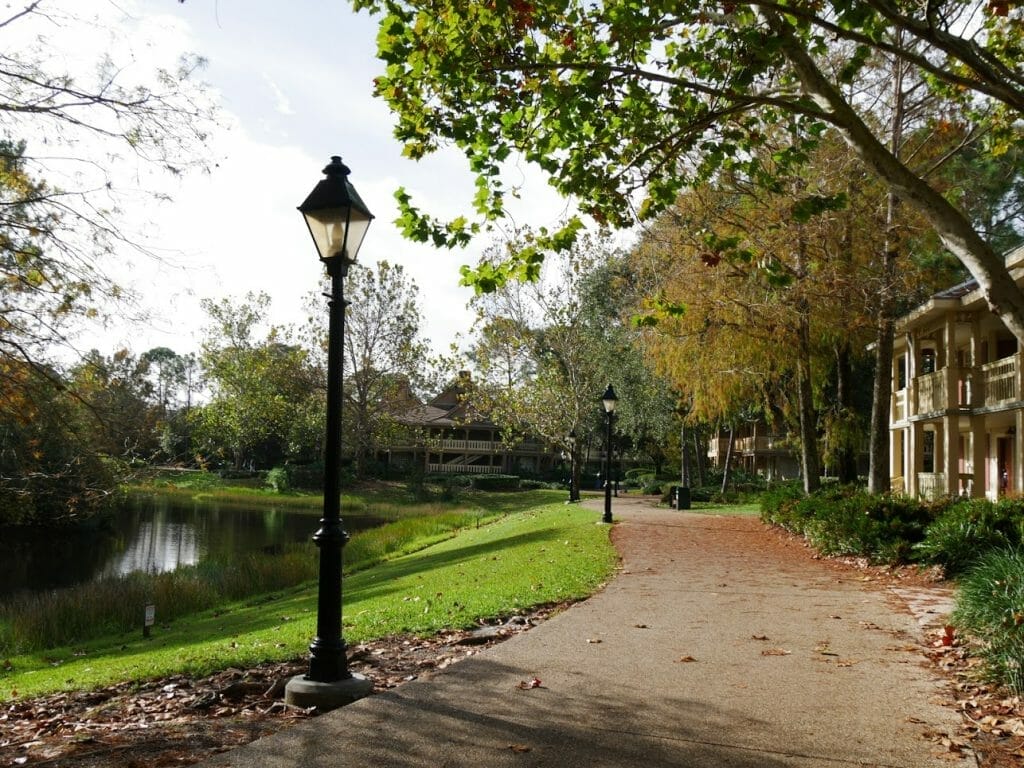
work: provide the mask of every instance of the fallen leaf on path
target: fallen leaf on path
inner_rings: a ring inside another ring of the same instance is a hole
[[[836,662],[836,666],[841,667],[851,667],[857,663],[859,663],[855,660],[839,660]]]
[[[944,625],[944,632],[939,642],[940,645],[948,647],[953,645],[955,629],[953,625]]]
[[[753,635],[752,634],[751,639],[759,641],[766,641],[769,639],[767,635]]]
[[[635,624],[634,627],[637,628],[644,629],[648,628],[648,625],[644,624]]]
[[[682,657],[677,660],[678,663],[686,663],[697,662],[696,658],[690,655],[687,655]]]
[[[519,682],[516,687],[520,689],[527,690],[542,687],[542,682],[538,677],[534,677],[527,681],[525,680]]]
[[[510,750],[516,753],[524,753],[529,752],[533,749],[529,746],[521,744],[510,744],[506,746]]]
[[[761,651],[761,656],[782,656],[789,655],[792,653],[790,651],[780,648],[772,648]]]
[[[602,642],[602,640],[598,638],[591,638],[586,641],[589,644],[598,644]]]

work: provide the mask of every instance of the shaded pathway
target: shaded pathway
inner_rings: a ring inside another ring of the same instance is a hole
[[[956,731],[957,714],[938,705],[939,685],[911,642],[919,630],[912,616],[891,608],[884,594],[807,557],[797,544],[781,540],[752,518],[707,516],[653,508],[649,499],[616,498],[613,539],[622,557],[622,569],[602,593],[533,629],[429,679],[418,680],[216,758],[208,765],[253,766],[419,766],[620,766],[745,768],[787,766],[954,766],[931,737]],[[518,682],[539,677],[542,687],[521,689]],[[585,501],[599,519],[600,500]]]

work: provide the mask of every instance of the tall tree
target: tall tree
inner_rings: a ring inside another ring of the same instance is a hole
[[[143,357],[138,357],[123,348],[106,357],[93,349],[72,370],[69,383],[85,411],[81,420],[92,424],[91,442],[95,449],[109,456],[126,460],[150,460],[157,452],[159,447],[157,423],[160,416],[159,406],[154,402],[154,389],[148,378],[149,362]]]
[[[111,464],[97,450],[92,418],[66,386],[56,387],[51,384],[60,377],[56,371],[48,371],[42,379],[35,368],[19,360],[0,357],[0,376],[5,388],[0,417],[0,524],[48,527],[77,525],[107,511],[109,499],[116,494],[116,478]]]
[[[413,393],[420,385],[425,374],[428,343],[421,336],[421,319],[417,284],[405,274],[403,266],[381,261],[371,268],[354,267],[346,280],[346,318],[343,355],[345,376],[344,445],[352,450],[356,474],[361,477],[367,473],[371,461],[379,449],[385,448],[400,428],[394,417],[408,407]],[[310,347],[323,365],[327,345],[326,312],[310,309],[307,331]],[[310,302],[322,300],[319,296],[312,296]]]
[[[828,131],[834,131],[858,154],[865,166],[929,223],[945,245],[979,282],[993,312],[1024,342],[1024,293],[1009,276],[1004,261],[965,213],[887,144],[887,134],[858,87],[864,68],[879,54],[899,58],[952,111],[959,111],[986,139],[987,154],[994,155],[1022,142],[1024,67],[1020,53],[1024,8],[1017,4],[959,0],[900,5],[886,0],[772,3],[636,2],[629,0],[527,2],[504,0],[478,5],[417,0],[354,0],[354,5],[380,14],[379,54],[387,70],[375,83],[397,118],[396,134],[410,157],[419,158],[449,143],[461,149],[477,176],[476,221],[438,222],[422,214],[403,190],[398,193],[406,235],[444,245],[461,244],[504,212],[508,194],[502,165],[515,153],[547,172],[558,191],[580,198],[581,208],[599,221],[623,227],[633,223],[634,201],[642,190],[641,220],[669,207],[685,185],[713,178],[722,170],[739,168],[770,183],[774,173],[760,164],[756,150],[783,128],[792,147],[775,160],[786,170],[803,162],[807,149]],[[484,291],[506,277],[534,274],[544,249],[535,246],[508,263],[465,275]],[[579,223],[548,238],[543,247],[563,247]]]
[[[0,201],[0,419],[14,425],[22,417],[16,413],[27,402],[49,402],[56,411],[76,405],[63,394],[44,395],[40,387],[51,386],[62,392],[70,384],[54,361],[56,346],[63,346],[66,359],[74,329],[128,295],[105,269],[141,247],[122,227],[119,207],[126,197],[113,169],[168,171],[176,174],[203,163],[205,131],[210,126],[211,108],[194,76],[202,61],[184,57],[174,69],[148,71],[102,55],[93,67],[79,65],[74,72],[68,70],[68,49],[51,38],[65,30],[87,28],[92,36],[103,31],[93,20],[76,18],[75,4],[27,0],[6,6],[0,21]],[[112,491],[113,477],[96,461],[86,433],[75,432],[76,419],[67,418],[65,436],[70,457],[80,450],[80,462],[20,464],[38,483],[42,473],[60,465],[95,473],[95,487]],[[69,505],[84,499],[75,484],[62,484],[55,475],[53,489],[65,488]],[[46,435],[51,442],[59,438],[59,432]],[[100,500],[103,492],[88,496]]]
[[[888,284],[892,277],[881,274],[878,263],[885,226],[878,213],[884,190],[867,178],[859,161],[838,143],[825,140],[808,158],[801,175],[779,176],[774,189],[766,189],[741,175],[722,174],[717,181],[682,195],[674,207],[653,226],[633,256],[635,267],[656,275],[662,292],[647,303],[654,320],[661,318],[663,335],[654,341],[661,366],[672,374],[680,391],[693,397],[696,417],[727,422],[743,405],[765,399],[765,413],[783,412],[799,432],[808,491],[816,485],[817,445],[820,429],[836,431],[826,439],[830,457],[852,474],[849,450],[861,442],[851,430],[858,424],[852,408],[851,360],[862,360],[878,308],[879,285],[884,283],[894,300],[921,296],[941,275],[926,276],[908,264],[901,272],[902,284]],[[820,403],[820,392],[833,394],[830,402]],[[888,365],[879,374],[888,376]]]
[[[203,306],[211,321],[204,334],[200,360],[211,395],[207,403],[192,412],[197,448],[208,455],[218,456],[237,469],[248,467],[264,468],[287,458],[314,458],[322,430],[322,395],[315,369],[308,363],[308,353],[290,340],[285,329],[273,326],[265,330],[270,298],[265,294],[249,293],[239,303],[227,298],[218,301],[204,300]]]
[[[528,284],[508,283],[492,294],[482,294],[474,300],[482,320],[475,358],[484,382],[479,399],[512,442],[523,434],[539,435],[549,444],[571,455],[576,472],[571,485],[578,491],[581,460],[589,445],[603,445],[603,415],[598,400],[608,383],[613,382],[621,399],[615,422],[620,441],[662,463],[671,406],[666,387],[654,377],[635,342],[636,333],[623,319],[633,293],[631,276],[625,273],[622,256],[604,247],[600,237],[583,236],[560,261],[548,264],[535,282]],[[500,259],[506,246],[498,244],[485,255],[485,259]],[[509,359],[515,352],[515,377],[509,377]],[[527,243],[533,235],[524,232],[521,239]]]

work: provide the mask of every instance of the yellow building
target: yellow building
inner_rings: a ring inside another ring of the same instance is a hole
[[[1019,436],[1024,430],[1024,388],[1021,383],[1024,364],[1016,338],[988,308],[977,282],[970,280],[939,293],[897,321],[892,367],[893,387],[890,421],[890,474],[893,491],[926,498],[953,495],[998,499],[1007,493],[1024,493],[1024,464]],[[1024,246],[1010,253],[1006,262],[1015,281],[1024,286]]]

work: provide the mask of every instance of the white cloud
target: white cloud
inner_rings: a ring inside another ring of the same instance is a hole
[[[372,98],[372,75],[382,67],[373,57],[374,23],[364,16],[353,16],[344,3],[219,0],[215,7],[204,3],[168,4],[166,0],[127,0],[119,4],[133,15],[116,21],[120,38],[113,52],[131,58],[139,72],[174,62],[180,52],[193,51],[210,59],[206,76],[222,104],[221,129],[212,134],[206,150],[220,162],[208,173],[171,181],[150,169],[133,178],[132,184],[173,195],[171,204],[125,205],[125,227],[142,232],[161,260],[124,256],[117,275],[137,290],[156,315],[151,325],[119,323],[82,341],[106,352],[124,344],[139,352],[159,344],[183,352],[197,348],[204,319],[199,300],[264,290],[272,296],[275,323],[299,322],[304,317],[303,298],[318,287],[322,269],[296,207],[321,177],[320,172],[332,154],[341,154],[352,170],[351,180],[376,216],[359,257],[366,266],[382,259],[401,264],[419,286],[426,333],[436,350],[445,349],[457,333],[468,333],[474,317],[465,307],[473,292],[458,285],[461,264],[474,264],[488,241],[484,237],[468,250],[443,251],[404,240],[392,222],[399,215],[392,192],[404,185],[422,209],[445,219],[470,211],[474,183],[457,151],[449,150],[415,163],[401,157],[401,148],[391,136],[391,118],[383,102]],[[523,178],[522,196],[511,204],[516,224],[555,227],[569,209],[537,171],[509,167]],[[112,2],[79,0],[82,11],[98,7],[110,14]],[[98,32],[85,57],[110,45]]]
[[[287,116],[296,114],[287,96],[275,82],[264,72],[263,78],[274,98],[276,113]]]

